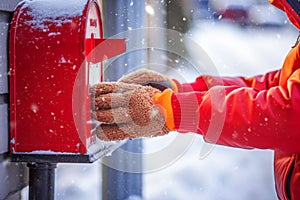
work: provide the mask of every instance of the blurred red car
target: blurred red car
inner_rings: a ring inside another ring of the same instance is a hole
[[[254,0],[210,0],[209,2],[209,6],[215,17],[216,18],[220,20],[226,20],[242,25],[248,25],[249,23],[249,9],[251,5],[255,4]]]
[[[242,25],[266,26],[275,27],[279,27],[285,25],[287,19],[284,13],[277,9],[266,1],[260,0],[209,0],[209,7],[215,18],[219,20],[225,20]]]
[[[223,19],[231,20],[236,23],[243,25],[247,25],[249,23],[248,16],[248,9],[240,6],[229,6],[224,10],[222,10],[219,14],[222,18]]]

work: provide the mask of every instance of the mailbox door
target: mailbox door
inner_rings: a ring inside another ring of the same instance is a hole
[[[95,133],[91,116],[91,97],[89,93],[89,88],[93,85],[102,81],[103,81],[103,73],[102,62],[93,62],[87,57],[97,57],[96,53],[93,49],[94,49],[96,44],[95,40],[103,40],[103,36],[101,16],[99,8],[97,3],[93,1],[90,5],[87,14],[84,45],[85,51],[83,52],[85,56],[84,60],[82,63],[75,81],[73,92],[73,98],[72,102],[73,106],[73,116],[76,128],[80,134],[80,139],[85,142],[85,146],[88,147],[96,142],[96,133]],[[91,43],[87,43],[86,41],[92,41]],[[82,100],[86,100],[83,102]]]

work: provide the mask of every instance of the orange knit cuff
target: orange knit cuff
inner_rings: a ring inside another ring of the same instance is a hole
[[[171,99],[173,92],[171,89],[166,89],[162,92],[157,92],[155,93],[153,98],[154,102],[155,105],[159,107],[159,109],[160,113],[164,116],[166,125],[170,130],[175,130],[175,128],[173,112],[171,101]]]

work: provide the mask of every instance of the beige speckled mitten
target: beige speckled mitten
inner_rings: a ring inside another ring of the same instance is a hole
[[[133,84],[129,84],[117,82],[105,82],[92,86],[92,92],[94,96],[93,106],[94,112],[93,112],[96,119],[102,123],[97,129],[97,134],[100,139],[109,141],[114,140],[122,140],[132,138],[149,137],[154,136],[163,135],[169,132],[168,128],[166,127],[164,118],[159,111],[157,106],[154,105],[153,101],[153,97],[156,92],[160,92],[156,89],[148,86],[144,86]]]
[[[132,72],[124,76],[117,81],[119,82],[128,83],[144,85],[148,85],[158,89],[162,91],[167,88],[173,89],[173,91],[177,92],[177,86],[175,82],[166,76],[163,75],[155,71],[146,69],[139,69],[139,70]]]
[[[118,80],[120,82],[129,83],[140,84],[142,85],[147,82],[160,82],[167,81],[167,78],[161,74],[157,72],[151,70],[145,69],[140,69],[125,75]]]

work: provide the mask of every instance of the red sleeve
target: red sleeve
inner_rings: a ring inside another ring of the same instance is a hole
[[[224,86],[224,85],[212,87],[207,92],[190,92],[173,94],[172,99],[172,104],[175,127],[179,132],[196,132],[203,135],[205,140],[211,143],[215,143],[233,147],[271,149],[289,152],[300,152],[300,131],[299,127],[300,105],[300,48],[298,44],[298,47],[291,51],[288,56],[281,71],[273,72],[269,73],[265,76],[257,77],[250,80],[237,78],[237,81],[243,80],[243,85]],[[233,77],[229,81],[235,82]],[[228,79],[223,82],[228,82]]]
[[[300,131],[299,127],[300,105],[300,70],[296,70],[289,82],[289,88],[286,90],[280,86],[261,91],[248,87],[223,86],[211,88],[208,92],[203,93],[199,92],[183,93],[174,94],[172,97],[175,127],[180,132],[195,132],[203,134],[205,141],[234,147],[249,148],[274,149],[291,152],[300,152]]]
[[[277,70],[268,73],[264,75],[260,75],[248,78],[242,77],[224,77],[210,76],[206,75],[198,77],[195,82],[189,83],[179,84],[181,83],[176,82],[179,92],[203,91],[205,91],[212,87],[219,85],[226,86],[252,87],[260,90],[265,89],[267,89],[276,85],[278,85],[281,70]]]

